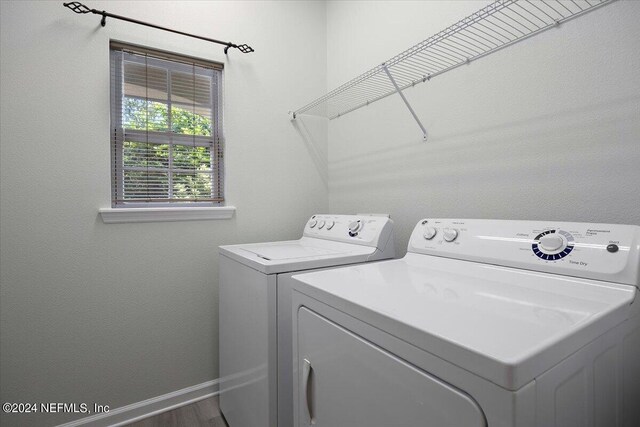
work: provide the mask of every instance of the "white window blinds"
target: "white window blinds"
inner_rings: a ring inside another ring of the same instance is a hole
[[[133,207],[167,205],[220,205],[224,203],[223,186],[223,159],[220,98],[221,65],[134,47],[111,44],[112,207]]]

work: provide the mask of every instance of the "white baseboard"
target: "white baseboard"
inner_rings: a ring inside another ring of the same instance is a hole
[[[166,394],[118,408],[113,409],[106,413],[93,415],[77,420],[57,426],[58,427],[114,427],[121,426],[170,410],[201,400],[217,395],[219,391],[219,380],[217,379]]]

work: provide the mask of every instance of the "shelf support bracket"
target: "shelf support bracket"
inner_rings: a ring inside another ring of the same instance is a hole
[[[389,79],[393,85],[395,89],[400,96],[404,102],[423,133],[423,141],[427,141],[428,135],[427,131],[421,122],[414,110],[397,84],[395,80],[388,69],[387,65],[383,62],[382,66]]]

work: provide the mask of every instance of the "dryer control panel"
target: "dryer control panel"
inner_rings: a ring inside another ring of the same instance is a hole
[[[441,256],[519,268],[629,284],[639,286],[640,264],[640,226],[630,225],[555,222],[426,218],[417,223],[411,237],[407,252]]]
[[[393,223],[389,216],[360,214],[361,215],[340,215],[318,214],[312,216],[308,221],[304,230],[304,236],[324,239],[381,248],[386,245],[392,233]]]

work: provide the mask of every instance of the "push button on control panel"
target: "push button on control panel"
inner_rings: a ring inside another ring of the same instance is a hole
[[[334,227],[335,223],[334,221],[327,221],[326,224],[326,230],[330,230]]]
[[[317,221],[312,219],[308,224],[310,228],[314,228],[316,226],[317,222]]]
[[[614,244],[609,244],[606,248],[608,252],[613,253],[617,252],[619,249],[618,245]]]
[[[325,221],[321,220],[318,224],[318,229],[322,229],[325,225]]]

